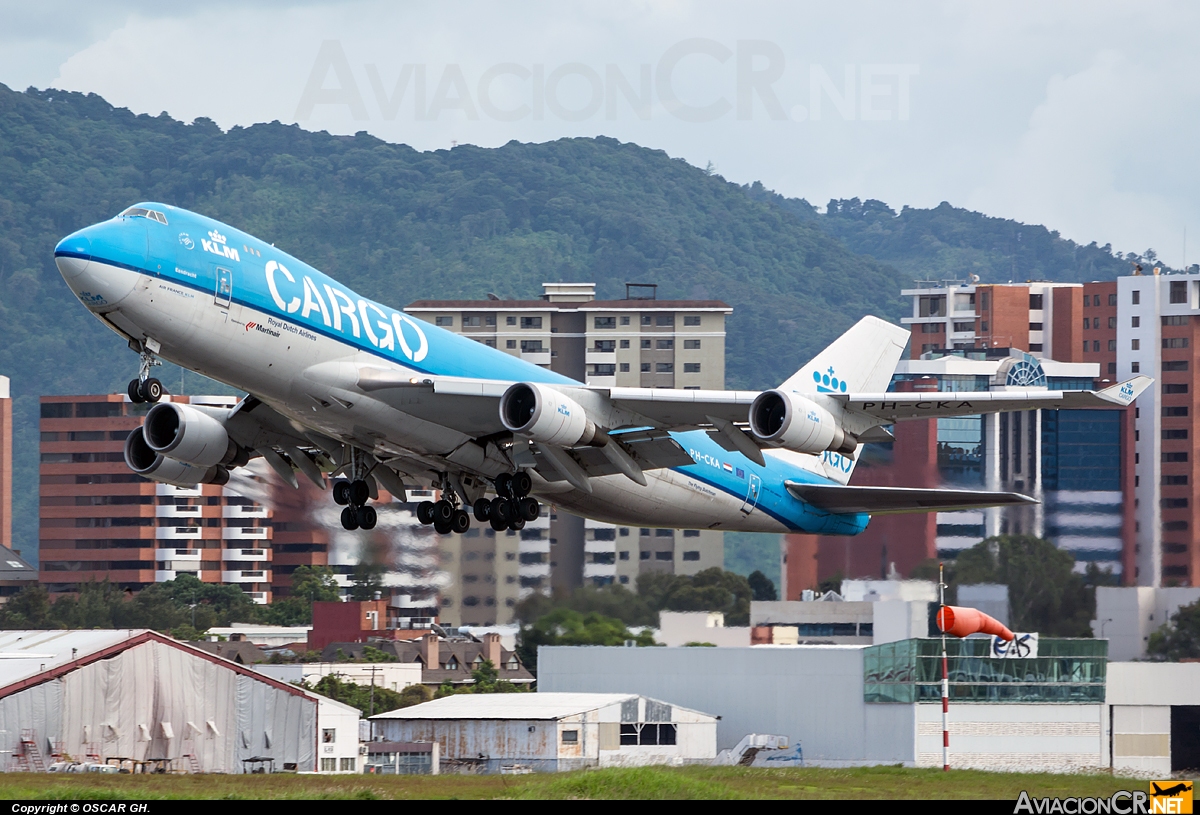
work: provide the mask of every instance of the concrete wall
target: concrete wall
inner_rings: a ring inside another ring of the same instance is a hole
[[[740,646],[745,647],[750,645],[750,627],[725,627],[721,612],[674,612],[664,611],[659,614],[660,620],[659,628],[656,634],[656,641],[668,646],[683,646],[690,642],[704,642],[719,646]]]
[[[914,761],[913,714],[910,706],[864,704],[862,648],[846,646],[719,648],[641,648],[564,646],[539,648],[539,691],[634,692],[719,716],[716,735],[717,749],[730,749],[747,733],[781,734],[802,746],[807,763],[845,766]]]
[[[950,708],[950,766],[956,768],[1020,771],[1067,771],[1104,768],[1108,766],[1107,748],[1108,744],[1107,710],[1104,705],[1056,704],[952,704]],[[942,766],[942,711],[940,705],[916,704],[917,766],[932,767]]]

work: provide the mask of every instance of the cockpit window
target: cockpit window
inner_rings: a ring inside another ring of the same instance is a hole
[[[161,212],[140,207],[131,207],[119,214],[124,217],[144,217],[158,222],[164,225],[168,223],[165,215]]]

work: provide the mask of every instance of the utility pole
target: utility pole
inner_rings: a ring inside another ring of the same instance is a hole
[[[377,672],[382,671],[382,668],[376,665],[372,665],[370,668],[371,680],[369,700],[369,712],[368,717],[373,717],[375,680]]]

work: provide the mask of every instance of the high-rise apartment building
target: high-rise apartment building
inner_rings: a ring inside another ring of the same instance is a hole
[[[265,468],[252,466],[238,470],[229,484],[182,488],[150,481],[128,470],[122,450],[127,435],[140,427],[147,405],[134,405],[123,395],[43,397],[41,401],[40,526],[40,580],[54,593],[75,591],[82,582],[108,580],[135,591],[189,572],[204,582],[237,584],[260,604],[272,600],[272,512],[262,498],[270,489]],[[171,397],[177,401],[230,407],[236,401],[230,397]]]
[[[733,309],[721,301],[657,300],[654,285],[628,285],[625,300],[596,301],[594,283],[545,283],[541,300],[417,301],[405,308],[407,313],[590,385],[708,389],[724,388],[725,319]],[[539,565],[546,570],[545,581],[538,581],[532,573],[518,577],[525,593],[557,586],[568,589],[581,584],[632,583],[641,572],[664,570],[687,575],[723,563],[723,533],[709,530],[656,530],[614,527],[555,511],[546,531],[529,527],[523,530],[519,558],[522,569]]]
[[[1149,586],[1171,585],[1200,586],[1200,550],[1195,533],[1200,527],[1200,491],[1196,488],[1200,474],[1196,460],[1197,414],[1200,409],[1195,382],[1200,344],[1200,274],[1146,275],[1124,276],[1116,280],[1117,316],[1117,376],[1122,379],[1139,374],[1154,377],[1156,383],[1141,394],[1136,403],[1137,497],[1137,554],[1138,584]]]

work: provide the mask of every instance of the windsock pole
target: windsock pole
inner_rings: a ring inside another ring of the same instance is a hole
[[[946,633],[944,627],[944,615],[939,614],[939,628],[941,628],[942,660],[942,713],[943,735],[943,771],[949,771],[949,741],[948,718],[948,662],[946,646]],[[941,608],[945,610],[945,601],[944,564],[939,563],[939,585]]]

